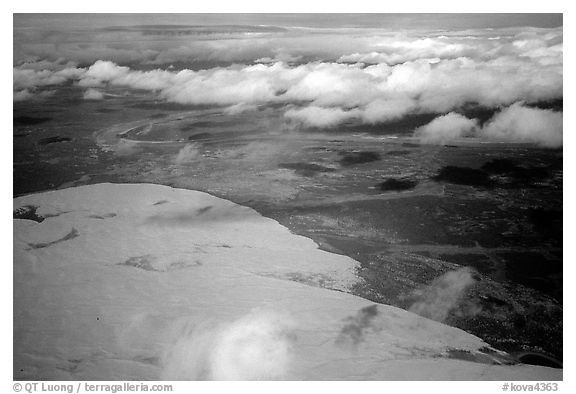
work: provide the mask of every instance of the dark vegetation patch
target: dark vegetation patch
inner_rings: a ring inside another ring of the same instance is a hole
[[[437,175],[433,178],[435,181],[470,186],[492,187],[493,183],[487,173],[482,170],[465,167],[450,166],[446,166],[441,168]]]
[[[492,264],[490,260],[487,256],[483,254],[467,253],[451,253],[449,254],[441,254],[437,257],[441,259],[441,260],[457,264],[463,266],[473,267],[474,268],[481,273],[489,275],[494,271]]]
[[[515,160],[507,159],[496,159],[482,165],[482,170],[492,174],[502,174],[509,173],[515,171],[519,168]]]
[[[375,124],[359,124],[352,122],[338,126],[338,131],[348,133],[367,133],[373,135],[387,135],[408,134],[412,134],[413,130],[430,122],[437,117],[437,114],[410,114],[399,119]]]
[[[486,364],[494,364],[501,365],[503,361],[507,364],[513,364],[512,360],[503,360],[502,357],[495,357],[491,355],[483,353],[477,352],[473,353],[467,350],[459,349],[448,349],[446,353],[446,357],[452,359],[456,359],[466,361],[479,363]]]
[[[550,177],[549,169],[545,167],[523,167],[518,165],[516,161],[508,159],[496,159],[484,164],[481,169],[490,174],[504,177],[504,179],[500,178],[499,182],[501,186],[515,187],[530,186],[534,186],[533,183],[542,181]]]
[[[206,109],[218,107],[214,105],[204,105],[184,104],[164,102],[160,101],[155,102],[138,102],[130,105],[127,107],[138,109],[152,110],[159,111],[183,111],[197,109]]]
[[[110,113],[118,111],[116,110],[118,109],[108,108],[100,108],[95,111],[98,113]]]
[[[237,124],[237,120],[231,119],[212,118],[215,120],[199,121],[197,121],[193,123],[188,125],[188,126],[192,126],[187,130],[193,130],[199,128],[205,128],[214,127],[215,125],[224,126],[228,126]]]
[[[188,140],[192,141],[208,139],[212,136],[212,134],[207,132],[202,132],[204,133],[197,133],[189,136],[188,139]]]
[[[381,182],[379,186],[381,191],[401,191],[413,189],[417,185],[416,181],[408,179],[394,178],[389,178],[382,182]]]
[[[118,215],[114,213],[108,213],[106,214],[98,215],[96,214],[90,215],[87,217],[94,219],[105,219],[115,217]]]
[[[58,243],[73,239],[79,236],[79,232],[74,228],[72,228],[72,229],[68,234],[61,238],[54,241],[43,243],[31,243],[27,245],[33,249],[39,249],[48,247]]]
[[[496,254],[505,264],[505,271],[506,279],[513,282],[522,284],[528,287],[539,291],[561,302],[563,297],[562,282],[562,273],[563,267],[562,260],[550,259],[546,258],[543,254],[534,252],[507,252]]]
[[[207,207],[203,207],[196,210],[196,213],[198,216],[203,214],[209,211],[214,207],[210,206],[205,206]]]
[[[159,263],[159,257],[149,254],[147,255],[131,257],[122,263],[117,263],[120,265],[129,266],[147,271],[162,272],[166,272],[189,268],[202,265],[201,261],[193,261],[193,262],[182,259],[173,261],[168,264]]]
[[[297,272],[291,272],[281,276],[275,276],[281,278],[300,283],[303,283],[312,286],[324,288],[329,288],[333,281],[331,280],[329,276],[322,274],[308,274]]]
[[[319,173],[331,172],[336,171],[332,168],[326,167],[316,164],[312,163],[299,162],[297,163],[281,163],[277,166],[280,168],[294,170],[297,175],[308,177],[312,177]]]
[[[540,298],[529,299],[518,297],[530,297],[530,293],[526,294],[513,292],[509,286],[500,294],[504,294],[511,302],[500,308],[495,305],[490,309],[483,310],[480,314],[468,319],[464,319],[458,322],[449,320],[447,324],[452,324],[481,338],[494,347],[512,354],[521,350],[535,351],[548,353],[561,360],[563,351],[562,346],[562,307]]]
[[[495,187],[504,188],[527,188],[546,187],[546,182],[551,179],[553,171],[561,170],[561,159],[556,161],[547,167],[543,166],[520,166],[516,161],[509,159],[495,159],[484,164],[478,169],[466,167],[450,166],[442,167],[433,179],[440,182],[489,188]]]
[[[484,311],[485,310],[490,309],[494,309],[495,305],[497,307],[505,307],[509,305],[508,302],[505,301],[497,297],[487,294],[486,295],[482,295],[478,296],[479,300],[480,300],[480,304]]]
[[[27,205],[18,208],[13,211],[13,219],[24,219],[31,220],[35,221],[39,223],[46,219],[42,216],[41,216],[36,213],[38,208],[39,207],[31,205]]]
[[[372,162],[380,160],[381,158],[380,154],[376,152],[370,151],[362,151],[358,152],[338,152],[341,157],[339,163],[343,166],[350,166]]]
[[[392,150],[394,151],[390,151],[386,152],[386,155],[395,156],[402,156],[407,155],[411,153],[411,151],[405,150]]]
[[[18,116],[13,118],[13,124],[18,126],[23,125],[35,125],[47,122],[53,119],[49,117],[38,117],[22,116]]]
[[[563,159],[560,155],[559,157],[554,157],[554,158],[550,160],[550,162],[547,167],[549,171],[559,171],[563,170]]]
[[[528,217],[531,223],[537,232],[541,234],[556,240],[562,246],[563,216],[562,211],[558,210],[539,208],[533,208],[528,211]]]
[[[69,137],[53,136],[51,137],[43,138],[38,141],[39,146],[40,145],[46,145],[56,143],[65,142],[69,142],[73,140]]]
[[[180,131],[185,132],[189,132],[197,130],[203,128],[213,127],[216,124],[223,124],[227,125],[231,122],[223,122],[199,121],[201,122],[197,122],[186,124],[184,124],[179,127]]]
[[[522,353],[517,356],[518,360],[522,363],[526,364],[535,365],[554,368],[563,368],[563,364],[559,361],[552,357],[548,356],[544,354],[528,352],[529,353]]]
[[[305,148],[306,151],[317,152],[326,152],[331,150],[330,148],[323,146],[312,146],[314,147],[309,147]]]

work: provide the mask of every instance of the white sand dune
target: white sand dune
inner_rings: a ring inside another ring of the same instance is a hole
[[[243,379],[446,380],[561,380],[562,370],[524,365],[498,365],[465,361],[447,357],[455,348],[473,354],[489,346],[473,335],[394,307],[374,303],[347,293],[358,280],[354,273],[358,263],[349,258],[319,250],[312,240],[291,234],[286,228],[246,207],[199,192],[147,184],[97,184],[15,198],[13,207],[38,206],[36,214],[46,218],[42,222],[14,219],[14,378],[69,380]]]

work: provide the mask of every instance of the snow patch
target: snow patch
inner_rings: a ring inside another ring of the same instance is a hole
[[[319,250],[312,240],[294,234],[273,220],[263,217],[253,210],[204,193],[148,184],[101,184],[76,187],[14,198],[14,210],[32,205],[44,221],[14,219],[14,379],[51,380],[268,379],[320,380],[327,379],[361,380],[376,379],[446,379],[549,380],[562,378],[562,370],[531,366],[499,366],[449,358],[449,351],[470,355],[472,360],[489,345],[480,339],[460,330],[394,307],[374,303],[348,293],[359,280],[355,273],[358,263],[348,257]],[[73,229],[80,235],[63,241]],[[112,212],[116,215],[105,220],[94,220]],[[41,248],[30,248],[31,243],[47,245]]]

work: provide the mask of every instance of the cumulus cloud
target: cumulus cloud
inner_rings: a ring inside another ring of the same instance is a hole
[[[388,99],[377,99],[367,104],[361,112],[361,119],[366,123],[378,123],[398,119],[408,114],[417,108],[416,100],[406,97],[396,97]]]
[[[179,151],[173,161],[177,164],[185,164],[194,161],[201,155],[200,153],[198,144],[191,143],[186,145]]]
[[[34,88],[44,86],[63,84],[69,80],[79,78],[84,73],[84,69],[78,69],[74,67],[70,68],[65,68],[61,70],[55,71],[47,69],[41,70],[37,70],[25,68],[13,68],[13,86],[14,90],[29,88]]]
[[[546,147],[561,147],[563,140],[563,113],[550,110],[529,107],[521,102],[517,102],[496,113],[490,120],[480,128],[476,119],[469,119],[462,115],[454,113],[450,113],[438,117],[429,123],[416,129],[413,135],[425,143],[442,144],[465,137],[474,137],[486,140],[519,143],[533,143]]]
[[[469,119],[462,115],[451,112],[447,114],[437,117],[429,123],[416,129],[414,133],[423,143],[437,143],[441,144],[470,135],[478,126],[477,120],[473,119]]]
[[[357,53],[341,56],[338,60],[341,62],[359,62],[376,64],[381,63],[394,64],[398,64],[419,59],[432,59],[437,62],[440,59],[451,59],[461,57],[478,55],[479,47],[470,43],[452,42],[448,40],[440,38],[430,38],[430,37],[410,39],[409,37],[395,37],[380,41],[377,46],[378,50],[367,53]]]
[[[15,102],[24,101],[30,99],[34,96],[28,89],[22,89],[24,90],[14,91],[13,96],[13,101]]]
[[[504,141],[537,143],[543,146],[552,147],[557,147],[562,146],[563,138],[563,113],[549,110],[528,107],[520,103],[515,103],[495,115],[482,129],[481,136],[485,138]]]
[[[164,356],[162,378],[168,380],[271,380],[287,378],[292,358],[292,340],[289,334],[292,324],[289,319],[276,313],[261,311],[254,311],[239,319],[225,324],[215,325],[205,324],[185,326],[181,329],[176,339]]]
[[[104,94],[100,91],[96,89],[90,88],[84,92],[83,97],[86,100],[101,100],[104,98]]]
[[[117,144],[112,147],[115,155],[123,157],[126,156],[130,156],[141,151],[141,148],[138,143],[139,142],[125,139],[120,139]]]
[[[45,90],[39,91],[35,89],[22,89],[24,90],[14,91],[13,94],[13,102],[20,102],[35,99],[43,99],[47,98],[51,96],[55,93],[55,90]]]
[[[65,69],[55,72],[48,70],[39,71],[14,68],[14,90],[32,87],[60,84],[68,80],[77,80],[79,85],[87,87],[97,87],[106,84],[156,92],[166,100],[184,104],[205,104],[232,105],[242,103],[250,104],[280,102],[311,102],[314,106],[347,109],[357,107],[367,112],[366,119],[378,119],[379,109],[402,115],[402,107],[420,111],[446,112],[465,103],[475,103],[490,107],[509,104],[521,100],[531,102],[562,97],[562,66],[557,64],[541,64],[517,58],[503,58],[484,62],[466,58],[456,58],[433,63],[422,59],[393,66],[381,64],[364,67],[356,65],[332,63],[310,63],[294,66],[281,63],[226,67],[195,71],[191,70],[174,71],[160,70],[143,71],[135,70],[107,61],[98,61],[87,69]]]
[[[467,104],[475,104],[490,108],[507,106],[519,101],[528,103],[561,98],[563,94],[563,64],[562,29],[530,29],[526,28],[397,33],[378,30],[356,30],[353,35],[345,29],[317,32],[313,35],[304,30],[268,29],[255,35],[245,31],[222,32],[215,28],[213,38],[193,42],[179,39],[172,43],[144,38],[138,51],[151,51],[139,62],[178,61],[192,58],[215,62],[243,59],[249,64],[206,67],[198,70],[173,68],[145,70],[124,66],[109,60],[97,60],[87,68],[77,68],[74,54],[68,54],[74,62],[70,63],[66,54],[59,53],[55,61],[38,60],[38,54],[27,56],[34,60],[19,62],[14,69],[14,89],[16,99],[22,99],[39,87],[58,85],[70,81],[84,88],[98,88],[108,85],[148,91],[156,97],[171,102],[183,104],[227,106],[232,112],[267,104],[285,104],[287,118],[312,127],[333,127],[343,122],[376,123],[398,119],[412,113],[449,113]],[[93,53],[108,59],[115,59],[95,48]],[[143,33],[136,29],[132,33],[138,36]]]
[[[525,28],[483,29],[427,31],[421,26],[414,30],[403,27],[399,30],[364,28],[305,29],[268,26],[177,26],[162,28],[155,26],[134,26],[127,28],[90,29],[69,31],[54,29],[44,30],[36,23],[33,29],[19,29],[19,24],[15,22],[14,37],[14,57],[16,64],[33,59],[68,59],[78,63],[89,64],[101,58],[123,64],[135,63],[164,65],[178,63],[210,62],[219,64],[267,62],[337,61],[397,64],[423,58],[449,59],[463,57],[488,59],[504,55],[519,56],[531,50],[537,53],[562,42],[562,28],[537,29]],[[396,25],[404,25],[405,21],[398,21]]]
[[[472,272],[469,268],[465,267],[454,271],[450,271],[434,280],[431,284],[424,288],[415,292],[416,301],[410,306],[409,311],[428,318],[441,322],[445,320],[451,312],[457,308],[462,300],[466,290],[475,283]]]

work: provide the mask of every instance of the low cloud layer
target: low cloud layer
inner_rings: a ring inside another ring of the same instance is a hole
[[[497,112],[483,127],[479,127],[476,119],[469,119],[462,115],[454,113],[450,113],[436,118],[428,124],[416,129],[413,134],[424,143],[443,144],[467,137],[474,137],[490,141],[522,143],[531,143],[550,148],[561,147],[563,142],[563,113],[550,110],[529,107],[520,101]]]
[[[426,125],[415,130],[415,136],[419,137],[423,143],[439,143],[441,144],[470,135],[477,128],[477,121],[474,119],[469,119],[462,115],[452,112],[438,117]]]
[[[104,94],[100,91],[96,89],[90,88],[84,92],[83,98],[86,100],[101,100],[104,98]]]
[[[42,22],[50,22],[45,16],[42,21],[27,21],[16,18],[14,26],[14,65],[41,59],[52,60],[65,59],[81,64],[91,64],[100,59],[118,63],[166,66],[182,63],[201,65],[205,63],[220,64],[266,62],[276,61],[295,62],[310,61],[384,63],[392,65],[423,58],[451,59],[461,57],[491,59],[503,56],[541,55],[560,50],[562,45],[562,27],[550,28],[513,27],[493,29],[483,29],[425,28],[432,22],[447,22],[440,16],[433,18],[415,15],[402,18],[397,15],[387,22],[387,29],[364,26],[352,28],[334,25],[330,28],[303,28],[297,23],[291,27],[284,23],[280,26],[271,26],[272,16],[263,16],[269,22],[252,25],[239,25],[235,23],[223,25],[203,25],[197,21],[188,26],[181,21],[176,25],[165,24],[155,27],[149,19],[148,25],[120,26],[118,21],[107,28],[105,23],[89,28],[89,21],[84,21],[81,28],[67,29],[66,20],[43,29]],[[459,15],[449,19],[463,21],[471,15]],[[379,21],[375,26],[381,25],[384,15],[376,16]],[[346,15],[347,23],[358,16]],[[317,21],[321,16],[316,15],[310,19]],[[26,23],[33,23],[34,29],[29,28]]]
[[[187,144],[182,148],[178,152],[174,159],[175,164],[183,165],[194,161],[198,159],[201,155],[198,144],[191,143],[193,144]]]
[[[537,143],[554,146],[561,144],[561,130],[558,138],[558,114],[549,114],[512,105],[517,102],[534,103],[563,98],[563,29],[514,28],[432,32],[393,32],[374,29],[336,29],[319,31],[291,28],[245,30],[219,27],[187,29],[185,37],[201,35],[203,40],[176,39],[172,42],[145,38],[134,56],[120,42],[112,48],[98,48],[98,39],[85,49],[93,58],[87,67],[77,67],[87,60],[63,43],[53,56],[39,50],[44,45],[32,46],[26,38],[19,44],[13,72],[14,101],[23,101],[38,97],[47,87],[51,89],[68,82],[83,88],[87,98],[95,98],[110,88],[147,90],[153,98],[181,104],[225,106],[233,112],[273,104],[281,108],[287,121],[303,127],[332,128],[344,123],[375,124],[397,120],[411,114],[434,113],[443,116],[416,132],[424,142],[436,143],[468,135],[474,128],[473,122],[452,113],[466,105],[478,105],[488,108],[512,107],[481,132],[486,138]],[[119,31],[112,29],[101,34],[108,38],[162,36],[161,30],[141,27]],[[165,67],[150,70],[150,64],[163,65],[190,60],[216,63],[231,62],[237,63],[196,69]],[[526,117],[539,122],[553,121],[546,129],[543,123],[521,122]],[[167,28],[168,37],[179,37],[179,33]],[[115,56],[116,52],[125,53],[121,59]]]
[[[520,103],[516,103],[496,114],[482,129],[480,135],[486,138],[511,142],[523,142],[536,143],[543,146],[550,147],[557,147],[562,146],[563,140],[563,113],[549,110],[526,107]]]

